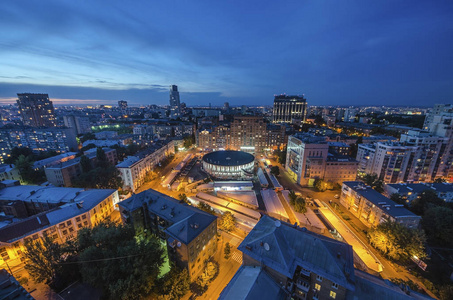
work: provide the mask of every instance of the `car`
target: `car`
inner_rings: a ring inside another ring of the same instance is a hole
[[[339,199],[340,196],[337,194],[333,197],[336,199]]]

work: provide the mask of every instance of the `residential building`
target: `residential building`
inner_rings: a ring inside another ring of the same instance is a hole
[[[31,149],[35,152],[46,151],[55,151],[59,153],[62,153],[76,150],[78,146],[77,144],[75,130],[68,128],[22,128],[15,127],[11,128],[0,128],[0,162],[3,162],[10,154],[11,150],[15,147],[27,147]]]
[[[94,189],[86,190],[79,188],[63,188],[32,186],[16,186],[0,189],[0,201],[3,210],[7,204],[22,203],[28,217],[19,220],[11,219],[0,228],[0,267],[6,267],[6,261],[10,267],[21,265],[24,259],[24,240],[37,240],[46,235],[50,236],[58,242],[63,242],[75,238],[78,231],[85,227],[91,227],[110,216],[114,209],[114,205],[119,202],[118,190],[106,189]]]
[[[19,282],[19,281],[5,269],[0,269],[0,299],[28,300],[32,300],[34,299]]]
[[[305,122],[306,115],[307,105],[306,99],[302,96],[275,95],[274,99],[273,114],[273,123],[294,123],[297,121],[301,122]]]
[[[403,290],[397,285],[360,271],[354,268],[352,246],[289,224],[264,215],[257,224],[238,247],[243,254],[243,265],[221,293],[219,299],[223,300],[248,299],[294,299],[298,300],[317,299],[432,299],[407,289]]]
[[[232,120],[230,129],[231,143],[231,150],[239,150],[254,153],[260,153],[267,149],[268,149],[268,140],[267,125],[262,117],[256,116],[235,116],[233,122]]]
[[[206,150],[223,150],[230,149],[231,145],[231,135],[230,128],[229,124],[220,124],[216,126],[211,126],[207,128],[206,127],[197,131],[196,140],[199,149]]]
[[[144,183],[146,177],[155,167],[158,164],[169,156],[175,153],[174,140],[166,140],[164,141],[160,141],[153,143],[148,149],[138,152],[136,155],[127,157],[125,160],[116,165],[117,168],[120,172],[123,183],[123,189],[128,189],[134,192]]]
[[[162,239],[166,241],[168,254],[170,261],[174,262],[178,267],[187,269],[191,280],[194,281],[200,274],[203,270],[205,261],[212,257],[216,251],[217,247],[217,217],[190,206],[168,196],[151,189],[150,189],[133,196],[119,203],[120,212],[124,223],[130,223],[136,228],[144,228],[150,230]]]
[[[437,127],[438,126],[434,124],[439,124],[438,118],[444,116],[448,116],[452,114],[453,114],[453,104],[435,104],[434,106],[429,112],[426,116],[424,122],[423,129],[429,131],[435,131],[435,127]]]
[[[313,186],[315,180],[320,179],[340,184],[344,181],[355,180],[357,171],[358,162],[349,156],[343,155],[339,155],[336,151],[344,152],[343,147],[333,143],[333,148],[331,149],[326,141],[325,137],[316,136],[304,133],[291,136],[288,138],[287,153],[287,158],[285,167],[291,177],[299,184],[303,186]]]
[[[16,168],[14,164],[1,164],[0,167],[0,182],[6,180],[16,180],[20,182],[20,183],[24,183],[20,173],[19,169]]]
[[[378,192],[370,187],[365,185],[361,182],[357,181],[351,181],[347,182],[343,182],[341,195],[340,198],[340,203],[367,226],[372,227],[379,225],[379,224],[388,220],[397,222],[409,228],[418,228],[421,218],[408,210],[402,204],[398,204]]]
[[[397,184],[388,184],[384,185],[385,194],[389,197],[395,193],[399,194],[408,204],[411,203],[415,199],[419,197],[422,192],[429,190],[435,192],[439,198],[444,200],[446,202],[453,202],[453,183],[399,183]]]
[[[120,110],[124,111],[127,110],[128,106],[128,102],[124,100],[119,100],[118,102],[118,106]]]
[[[57,165],[63,162],[76,158],[77,153],[75,152],[66,152],[68,153],[64,153],[44,159],[36,161],[33,164],[33,169],[37,170],[52,166]]]
[[[18,98],[17,102],[23,122],[25,126],[38,127],[56,127],[56,122],[55,113],[52,101],[49,100],[48,94],[20,93],[18,93]]]
[[[354,121],[357,114],[357,113],[356,109],[352,108],[347,108],[344,110],[344,114],[343,118],[344,122],[352,122]]]
[[[64,125],[69,128],[75,128],[77,135],[86,133],[91,132],[91,128],[90,121],[88,117],[77,116],[73,115],[66,115],[68,116],[63,116]]]
[[[82,167],[80,163],[81,157],[77,157],[72,159],[59,162],[58,164],[54,164],[45,168],[45,173],[47,181],[53,185],[57,187],[72,187],[74,180],[78,178],[83,172]],[[114,166],[118,162],[116,150],[108,148],[103,148],[106,155],[107,160],[110,164]],[[91,162],[92,169],[96,167],[97,157],[97,153],[96,155],[97,147],[89,150],[84,153],[89,159]]]

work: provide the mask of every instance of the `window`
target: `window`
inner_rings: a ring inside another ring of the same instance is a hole
[[[76,219],[77,222],[80,222],[81,220],[80,216],[79,218],[78,216]]]
[[[70,226],[71,225],[71,221],[70,220],[66,222],[67,226]]]
[[[321,287],[317,282],[315,285],[315,289],[318,291],[320,291]]]
[[[322,282],[323,278],[322,276],[317,275],[316,280],[317,278],[317,280]]]
[[[63,235],[67,235],[68,231],[67,233],[67,230],[63,230],[62,234],[63,232]]]
[[[334,283],[332,283],[332,288],[338,289],[338,284]]]
[[[83,216],[82,214],[82,219],[84,219],[85,220],[86,218],[86,214],[84,214]]]
[[[336,292],[332,291],[330,291],[330,297],[334,299],[336,298]]]

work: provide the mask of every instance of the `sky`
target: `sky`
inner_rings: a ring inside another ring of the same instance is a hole
[[[0,8],[0,104],[14,102],[20,92],[48,93],[55,104],[114,104],[119,100],[127,100],[130,105],[169,104],[169,85],[178,84],[182,101],[191,106],[202,105],[221,105],[227,101],[232,105],[271,105],[275,94],[305,95],[309,105],[408,105],[431,106],[435,103],[453,103],[453,1],[382,0],[330,1],[317,0],[309,1],[235,1],[137,1],[71,1],[63,0],[30,1],[17,0],[3,2]]]

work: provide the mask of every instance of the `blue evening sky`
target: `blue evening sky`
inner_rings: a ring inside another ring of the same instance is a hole
[[[310,105],[427,105],[453,102],[453,1],[379,0],[333,1],[249,1],[92,1],[49,1],[4,1],[0,7],[0,103],[15,100],[17,92],[45,92],[59,103],[114,103],[118,100],[127,100],[132,104],[168,104],[168,85],[178,84],[182,100],[189,105],[220,105],[227,100],[232,105],[272,104],[274,94],[305,94]]]

